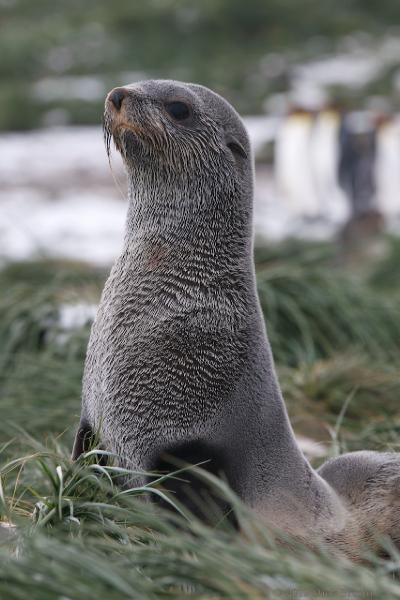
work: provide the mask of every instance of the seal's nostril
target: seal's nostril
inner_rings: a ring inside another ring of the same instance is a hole
[[[128,95],[128,91],[124,88],[114,88],[110,93],[108,98],[113,104],[117,110],[120,110],[122,105],[123,99]]]

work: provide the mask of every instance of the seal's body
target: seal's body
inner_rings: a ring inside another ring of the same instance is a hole
[[[73,453],[77,457],[84,449],[84,433],[96,430],[104,447],[117,455],[122,465],[142,472],[157,469],[168,454],[190,462],[208,461],[206,468],[224,475],[239,496],[274,525],[307,538],[307,532],[326,534],[344,525],[347,511],[335,490],[310,467],[297,446],[281,395],[256,291],[252,239],[253,165],[248,137],[240,117],[225,100],[202,86],[166,81],[149,81],[113,90],[106,100],[105,129],[108,150],[111,135],[124,160],[129,178],[129,205],[124,246],[106,284],[88,346],[83,386],[82,418]]]

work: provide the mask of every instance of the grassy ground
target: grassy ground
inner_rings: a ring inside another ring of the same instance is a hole
[[[393,574],[400,566],[400,555],[390,548],[391,561],[372,558],[372,566],[356,566],[316,551],[278,546],[232,497],[245,534],[239,536],[224,525],[213,529],[179,516],[169,515],[136,497],[162,493],[156,480],[147,488],[121,494],[115,483],[116,469],[98,466],[94,455],[72,466],[68,458],[79,411],[80,383],[89,324],[68,331],[59,321],[60,305],[97,301],[106,273],[82,264],[48,261],[10,265],[0,272],[0,445],[2,466],[0,472],[0,509],[3,523],[16,523],[18,532],[0,527],[0,599],[48,599],[179,598],[189,594],[195,598],[253,598],[316,597],[319,590],[337,598],[350,591],[380,598],[400,598],[400,586]],[[282,386],[296,432],[325,443],[327,454],[362,448],[399,449],[400,433],[399,397],[400,309],[400,280],[395,276],[400,257],[399,240],[386,240],[380,259],[343,263],[333,246],[291,243],[279,248],[264,248],[256,250],[259,292]]]

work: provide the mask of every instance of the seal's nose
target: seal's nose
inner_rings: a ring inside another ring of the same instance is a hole
[[[125,88],[121,87],[117,87],[112,90],[108,95],[108,99],[114,106],[118,111],[121,109],[122,103],[124,99],[128,94],[128,90]]]

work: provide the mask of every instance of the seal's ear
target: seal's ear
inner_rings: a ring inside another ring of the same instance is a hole
[[[227,146],[231,151],[234,155],[237,155],[243,158],[247,158],[247,154],[244,148],[234,136],[230,134],[227,134],[226,139],[226,144]]]

